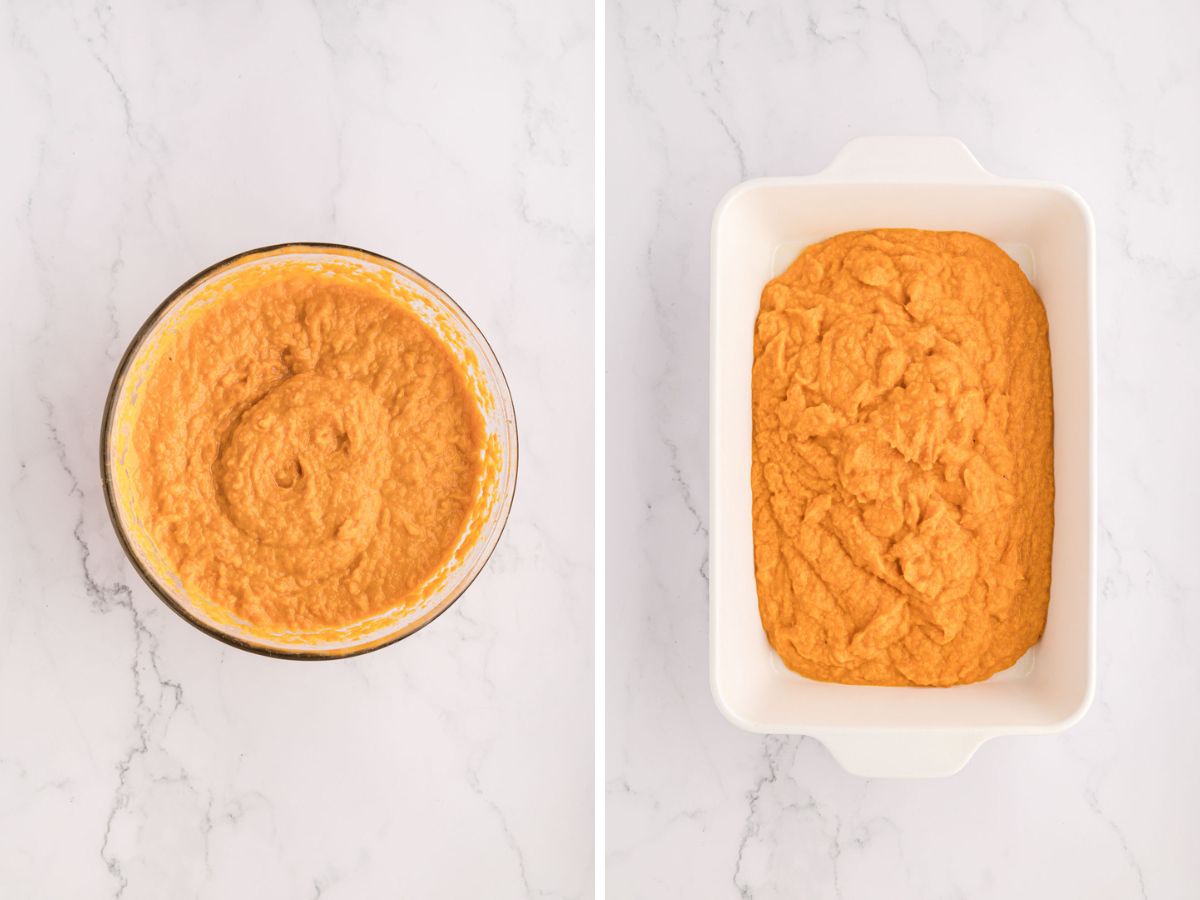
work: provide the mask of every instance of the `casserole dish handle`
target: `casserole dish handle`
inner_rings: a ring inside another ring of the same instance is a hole
[[[963,142],[954,137],[861,137],[848,142],[820,176],[843,180],[929,181],[965,183],[983,183],[995,181],[996,177],[983,168]]]
[[[961,770],[988,736],[985,732],[957,730],[919,731],[864,731],[825,733],[815,735],[844,769],[853,774],[868,778],[921,778],[950,776]]]

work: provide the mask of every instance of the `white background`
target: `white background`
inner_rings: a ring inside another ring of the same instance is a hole
[[[591,3],[486,3],[49,3],[0,1],[0,269],[3,317],[0,554],[0,896],[166,898],[585,897],[592,886],[592,422],[593,40]],[[520,477],[511,522],[489,567],[453,610],[416,636],[358,660],[293,664],[255,657],[214,642],[171,614],[137,579],[121,554],[104,511],[98,480],[98,427],[109,378],[135,328],[166,294],[198,270],[239,250],[287,240],[327,240],[364,246],[413,265],[453,295],[488,335],[510,380],[521,431]]]
[[[1200,581],[1197,576],[1200,347],[1200,165],[1200,7],[1186,0],[1144,3],[725,3],[616,1],[608,5],[607,84],[607,580],[607,878],[611,898],[1090,898],[1194,898],[1200,878],[1197,747],[1200,737]],[[1090,715],[1066,735],[991,740],[955,778],[925,782],[867,781],[845,774],[815,740],[742,734],[721,717],[709,696],[707,660],[707,374],[709,227],[719,197],[746,177],[817,172],[851,137],[875,134],[948,134],[961,138],[995,174],[1067,183],[1089,201],[1097,222],[1100,428],[1099,689]]]

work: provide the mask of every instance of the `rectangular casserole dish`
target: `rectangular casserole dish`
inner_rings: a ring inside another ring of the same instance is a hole
[[[985,740],[994,736],[1057,732],[1079,721],[1092,701],[1095,682],[1095,433],[1094,224],[1085,202],[1070,189],[1057,185],[999,178],[985,171],[960,141],[940,138],[862,138],[849,143],[826,170],[814,176],[754,179],[738,185],[720,202],[713,220],[711,259],[710,436],[710,677],[716,704],[734,725],[753,732],[810,735],[819,739],[846,770],[867,777],[918,777],[954,774]],[[760,623],[755,582],[751,509],[751,377],[754,326],[763,287],[807,245],[845,231],[886,227],[971,231],[995,241],[1021,265],[1041,295],[1048,315],[1054,397],[1055,519],[1050,603],[1044,637],[1014,666],[982,683],[944,688],[865,687],[815,682],[789,671],[769,645]]]

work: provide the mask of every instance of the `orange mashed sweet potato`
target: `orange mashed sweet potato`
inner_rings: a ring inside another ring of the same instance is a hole
[[[763,291],[754,339],[752,492],[756,575],[761,619],[768,639],[788,667],[809,678],[855,684],[945,686],[978,681],[1012,665],[1039,639],[1045,624],[1049,595],[1053,525],[1052,389],[1047,319],[1040,297],[1015,262],[993,243],[974,234],[889,229],[841,234],[808,248]]]
[[[479,495],[485,434],[482,415],[458,359],[430,328],[378,283],[303,266],[246,270],[221,295],[198,312],[159,353],[147,377],[132,434],[139,516],[186,589],[261,629],[276,632],[306,632],[349,625],[415,599],[423,584],[451,557]]]

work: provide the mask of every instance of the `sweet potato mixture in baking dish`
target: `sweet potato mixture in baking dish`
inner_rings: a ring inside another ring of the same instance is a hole
[[[1052,384],[1046,312],[1036,291],[1015,262],[993,242],[969,233],[888,229],[841,234],[809,247],[763,291],[754,339],[752,492],[756,576],[761,617],[768,639],[788,667],[809,678],[856,684],[945,686],[980,681],[1012,665],[1038,640],[1044,628],[1049,597],[1054,498]]]

